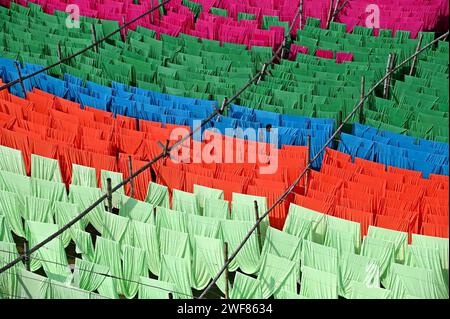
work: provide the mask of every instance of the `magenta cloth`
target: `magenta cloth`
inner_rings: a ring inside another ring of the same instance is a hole
[[[295,61],[298,53],[304,54],[308,54],[308,47],[303,46],[296,44],[292,44],[291,47],[289,57],[290,60]]]
[[[316,56],[318,57],[330,59],[333,59],[333,51],[329,50],[325,50],[317,49],[316,52]]]
[[[353,55],[352,53],[342,52],[336,52],[336,63],[338,63],[340,64],[346,61],[353,61]]]

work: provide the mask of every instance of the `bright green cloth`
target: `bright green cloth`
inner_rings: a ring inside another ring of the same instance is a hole
[[[173,298],[178,299],[192,299],[193,295],[192,296],[191,283],[193,282],[191,274],[192,274],[190,261],[189,259],[166,255],[161,255],[161,268],[159,280],[166,282],[172,283],[174,287],[174,291]]]
[[[112,275],[116,277],[112,279],[112,282],[107,282],[103,284],[108,284],[106,288],[108,291],[112,289],[116,292],[120,294],[122,293],[122,280],[116,278],[123,278],[123,273],[121,263],[121,248],[119,243],[111,240],[106,239],[102,237],[97,237],[93,262],[97,264],[109,267]],[[99,291],[101,295],[106,295],[100,291]]]
[[[310,267],[322,271],[338,275],[338,253],[335,248],[329,247],[315,243],[311,241],[305,240],[303,244],[301,256],[302,266]]]
[[[98,289],[102,284],[107,276],[109,272],[109,267],[101,265],[96,264],[82,259],[76,258],[75,262],[75,266],[73,275],[74,277],[74,284],[78,287],[84,290],[92,292]]]
[[[93,188],[97,187],[96,173],[95,168],[83,166],[82,165],[72,164],[72,179],[71,184],[80,186],[93,187]]]
[[[0,190],[0,214],[4,215],[5,219],[5,224],[7,229],[15,233],[16,235],[25,238],[25,233],[22,224],[21,215],[20,211],[21,207],[19,200],[19,198],[15,193],[3,191]]]
[[[73,203],[78,205],[78,209],[80,213],[85,209],[91,205],[103,195],[101,189],[97,188],[88,187],[75,185],[71,184],[69,192],[69,202]],[[105,209],[102,205],[98,205],[83,218],[84,223],[90,222],[95,229],[100,230],[102,229],[103,220],[105,211]]]
[[[255,279],[240,272],[236,272],[232,289],[230,291],[230,299],[263,299],[262,291],[262,287],[259,280]]]
[[[146,202],[147,202],[155,206],[165,207],[166,208],[170,208],[169,196],[168,189],[167,187],[156,183],[151,182],[148,186],[148,189],[146,198]]]
[[[372,287],[380,287],[380,278],[379,267],[373,259],[352,253],[344,253],[339,255],[339,295],[348,298],[350,296],[353,282],[363,283],[365,286]]]
[[[21,207],[23,207],[25,200],[25,196],[31,195],[31,186],[30,177],[22,175],[3,171],[0,171],[0,190],[16,193],[18,197]]]
[[[293,261],[267,253],[261,266],[261,269],[258,275],[258,281],[261,286],[263,298],[268,298],[273,295],[277,295],[281,291],[288,291],[294,293],[296,292],[298,277],[298,273],[296,270],[298,264]]]
[[[10,230],[8,226],[7,227],[7,222],[5,216],[1,215],[0,216],[0,241],[3,242],[14,243],[14,241]]]
[[[316,299],[338,299],[338,280],[336,275],[334,274],[322,271],[312,268],[306,266],[302,266],[302,273],[300,295],[304,297]]]
[[[55,223],[59,225],[60,228],[67,224],[72,220],[77,217],[78,213],[78,209],[77,205],[71,203],[63,202],[55,202],[53,208],[54,206],[54,215]],[[82,221],[76,223],[67,230],[61,234],[61,237],[64,247],[68,246],[71,240],[75,238],[75,229],[83,230],[86,225],[83,225]]]
[[[134,298],[138,291],[140,276],[144,277],[148,276],[148,272],[145,259],[145,251],[142,249],[126,245],[123,248],[123,271],[124,279],[122,282],[123,286],[122,290],[125,297],[129,299]]]
[[[139,299],[169,299],[169,295],[174,289],[174,285],[170,283],[152,279],[145,277],[140,277],[139,286]]]
[[[304,225],[304,223],[300,220],[306,220],[311,222],[311,237],[304,237],[307,238],[311,238],[315,242],[321,244],[324,242],[326,232],[327,224],[327,219],[326,215],[291,203],[289,210],[288,218],[293,212],[295,217],[291,217],[292,221],[287,222],[289,226],[285,226],[287,232],[299,236],[295,233],[300,233],[301,235],[306,234],[306,229],[308,228],[308,224]]]
[[[421,235],[417,234],[412,234],[412,245],[415,246],[425,247],[439,250],[441,265],[444,270],[447,274],[448,279],[449,263],[449,240],[446,238],[442,238],[430,236]]]
[[[21,298],[28,299],[45,299],[51,297],[49,290],[50,279],[26,270],[22,268],[18,273],[18,279],[17,296]]]
[[[146,202],[140,201],[130,197],[123,195],[122,194],[119,209],[119,214],[124,217],[127,217],[133,220],[142,222],[147,223],[154,223],[154,206]]]
[[[60,201],[63,202],[67,202],[66,187],[64,183],[55,182],[38,179],[32,178],[31,181],[31,191],[33,196],[50,200],[52,202]]]
[[[384,285],[389,279],[391,265],[394,263],[395,257],[395,250],[394,245],[392,242],[370,237],[366,235],[363,240],[361,251],[361,256],[366,256],[374,260],[377,264],[379,268],[381,281]]]
[[[71,274],[68,268],[68,263],[61,237],[57,237],[32,254],[30,260],[30,267],[31,271],[35,271],[42,267],[43,267],[48,278],[63,281]],[[59,230],[57,225],[32,221],[26,221],[26,237],[29,243],[29,247],[33,247]]]
[[[229,271],[236,271],[239,267],[244,273],[253,274],[257,272],[259,268],[260,258],[260,251],[256,232],[255,230],[234,259],[230,264]],[[236,250],[239,244],[241,244],[242,240],[248,233],[250,229],[254,226],[254,222],[249,222],[234,220],[223,220],[221,223],[222,236],[224,241],[228,243],[229,250],[230,254]]]
[[[211,199],[222,199],[223,201],[224,195],[224,191],[222,190],[207,187],[195,184],[194,183],[193,189],[193,193],[197,195],[198,201],[201,208],[204,209],[205,207],[206,202],[210,200]]]
[[[73,241],[75,242],[77,254],[81,254],[83,259],[83,260],[92,261],[94,260],[94,247],[92,239],[91,234],[80,229],[74,229],[73,232]]]
[[[351,283],[349,299],[389,299],[391,294],[390,290],[374,287],[369,287],[363,283],[355,281]]]
[[[401,232],[385,228],[382,228],[373,226],[369,226],[368,232],[367,236],[374,238],[378,238],[383,240],[392,242],[394,244],[395,252],[395,261],[399,263],[403,263],[405,259],[408,242],[408,233],[404,232]]]
[[[5,299],[14,298],[15,295],[17,295],[18,284],[20,280],[18,275],[24,267],[24,263],[19,263],[6,271],[0,274],[0,297]],[[19,257],[16,246],[14,243],[0,241],[0,267],[1,267]]]
[[[175,189],[173,190],[172,205],[172,209],[177,211],[184,212],[189,214],[200,215],[201,210],[197,196],[194,194]]]
[[[136,221],[132,221],[133,228],[134,232],[134,239],[135,245],[145,251],[145,256],[147,268],[155,275],[159,275],[160,271],[160,257],[159,236],[155,225],[148,224]]]
[[[62,182],[61,173],[58,160],[40,156],[31,153],[31,177],[51,181],[58,182]]]
[[[172,210],[168,208],[157,207],[156,218],[156,223],[158,228],[162,228],[162,227],[173,230],[187,233],[187,214],[182,212]]]
[[[0,171],[6,171],[22,175],[26,175],[26,171],[21,151],[19,150],[0,145]]]
[[[324,244],[328,246],[333,247],[337,249],[339,253],[350,252],[359,253],[361,244],[361,229],[360,224],[355,222],[331,216],[327,216],[327,231],[325,237]]]
[[[103,194],[107,192],[107,179],[110,178],[111,180],[111,187],[113,188],[119,184],[123,181],[123,175],[122,173],[114,172],[103,170],[101,170],[101,182]],[[119,189],[112,193],[112,203],[113,207],[118,208],[121,200],[121,195],[125,194],[124,188],[123,186],[119,188]],[[107,205],[107,201],[105,201],[105,205]]]
[[[209,199],[205,201],[205,206],[203,211],[204,215],[205,216],[222,219],[228,219],[230,216],[229,206],[229,202],[225,200],[219,199]]]
[[[32,196],[26,196],[25,199],[24,215],[24,219],[34,221],[45,223],[54,223],[54,212],[50,201],[46,199],[43,199]]]

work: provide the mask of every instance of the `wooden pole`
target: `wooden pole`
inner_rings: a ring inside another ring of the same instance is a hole
[[[62,59],[62,54],[61,45],[59,41],[57,47],[58,60],[61,61]]]
[[[155,225],[156,223],[157,211],[157,207],[156,205],[153,209],[153,213],[154,219]]]
[[[258,222],[259,220],[259,213],[258,204],[256,200],[254,202],[255,213],[256,221]],[[261,234],[260,223],[258,223],[257,228],[257,232],[258,240],[261,248]]]
[[[386,100],[389,96],[389,90],[390,80],[390,76],[388,76],[385,80],[384,85],[384,89],[383,96]],[[393,54],[390,53],[388,57],[388,60],[386,70],[386,74],[388,74],[390,72],[393,58]]]
[[[23,92],[25,99],[27,95],[27,94],[23,83],[21,71],[19,66],[17,62],[14,62],[14,64],[18,73],[20,85]]]
[[[28,243],[25,239],[23,246],[24,252],[24,260],[27,272],[28,271],[30,271],[30,260],[28,250]]]
[[[331,16],[330,22],[333,22],[337,13],[339,2],[341,0],[336,0],[336,1],[333,12]]]
[[[173,299],[173,295],[170,291],[168,294],[168,298],[171,299]]]
[[[93,43],[97,43],[97,37],[95,28],[93,24],[91,24],[92,41]],[[98,53],[98,47],[96,46],[94,46],[94,52]]]
[[[330,4],[327,20],[325,29],[328,29],[330,23],[333,10],[333,1],[335,0],[330,0]]]
[[[299,29],[302,30],[303,18],[303,0],[300,0],[300,6],[299,11],[300,9],[300,14],[299,19],[300,17]]]
[[[410,70],[409,75],[412,76],[414,72],[415,67],[417,60],[417,56],[418,55],[414,56]],[[419,41],[416,50],[416,54],[419,50],[420,51],[421,44],[423,39],[423,34],[421,34],[419,38]]]
[[[112,191],[111,178],[107,178],[107,198],[108,210],[111,214],[113,212],[112,195]]]
[[[131,196],[133,199],[135,195],[134,188],[134,180],[132,176],[133,174],[132,159],[130,155],[128,157],[129,166],[130,178],[130,182]]]
[[[311,159],[311,137],[309,134],[307,137],[307,152],[306,161],[306,165],[307,167],[310,163]],[[309,175],[309,169],[308,169],[305,174],[305,196],[307,195]]]
[[[359,112],[359,123],[362,124],[363,124],[364,120],[364,112],[363,114],[364,108],[365,90],[365,78],[363,75],[361,78],[361,99],[362,103]]]
[[[229,299],[229,270],[228,265],[225,270],[225,299]],[[225,264],[227,264],[229,255],[228,254],[228,243],[226,242],[224,242],[224,260]]]

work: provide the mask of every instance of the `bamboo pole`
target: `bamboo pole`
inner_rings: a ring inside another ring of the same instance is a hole
[[[326,24],[325,30],[326,29],[328,29],[330,23],[333,10],[333,1],[335,0],[330,0],[330,5],[327,19]]]
[[[129,169],[130,175],[130,182],[131,196],[133,199],[135,195],[134,186],[134,180],[132,176],[133,176],[133,172],[132,161],[131,155],[129,155],[128,158]]]
[[[303,0],[300,0],[300,16],[299,29],[302,30],[303,22]]]
[[[97,43],[97,37],[96,30],[93,24],[91,24],[91,28],[92,40],[93,43]],[[94,46],[94,52],[98,53],[98,47],[96,46]]]
[[[307,137],[307,151],[306,162],[306,166],[307,168],[310,164],[311,158],[311,137],[309,134]],[[305,184],[304,189],[305,187],[305,197],[307,194],[309,178],[309,169],[308,169],[305,175]]]
[[[225,270],[225,299],[229,299],[229,270],[228,265]],[[228,256],[229,258],[228,249],[228,243],[226,242],[224,242],[224,257],[225,265],[228,261]]]
[[[258,204],[256,200],[254,202],[255,213],[255,217],[257,222],[259,221],[259,213]],[[260,245],[260,249],[261,247],[261,233],[260,224],[258,223],[257,229],[257,233],[258,241]]]
[[[336,0],[336,1],[333,12],[331,16],[330,22],[333,22],[337,13],[338,7],[340,0]]]
[[[25,98],[26,98],[27,94],[23,83],[22,74],[19,66],[17,62],[14,62],[14,64],[16,68],[19,78],[19,82]]]
[[[364,120],[364,115],[363,111],[364,109],[365,91],[365,78],[363,75],[361,78],[361,106],[359,110],[359,123],[362,124],[363,124]]]
[[[24,252],[24,260],[27,272],[28,271],[30,271],[30,260],[28,250],[28,243],[25,239],[23,246]]]
[[[409,74],[411,76],[413,75],[415,67],[417,60],[417,54],[413,59]],[[417,53],[420,49],[423,38],[423,34],[421,34],[419,38],[418,44],[415,52]]]
[[[111,178],[107,178],[107,198],[108,210],[111,214],[113,212],[112,195],[112,185]]]
[[[384,89],[383,96],[386,100],[389,96],[389,92],[390,78],[390,73],[393,57],[394,55],[390,53],[388,57],[388,60],[386,68],[386,75],[388,75],[385,80],[384,83]]]

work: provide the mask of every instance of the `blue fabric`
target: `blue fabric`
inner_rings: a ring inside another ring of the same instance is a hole
[[[262,123],[262,126],[265,127],[268,125],[274,126],[278,126],[277,127],[281,125],[281,114],[260,110],[255,110],[254,112],[256,121]]]

